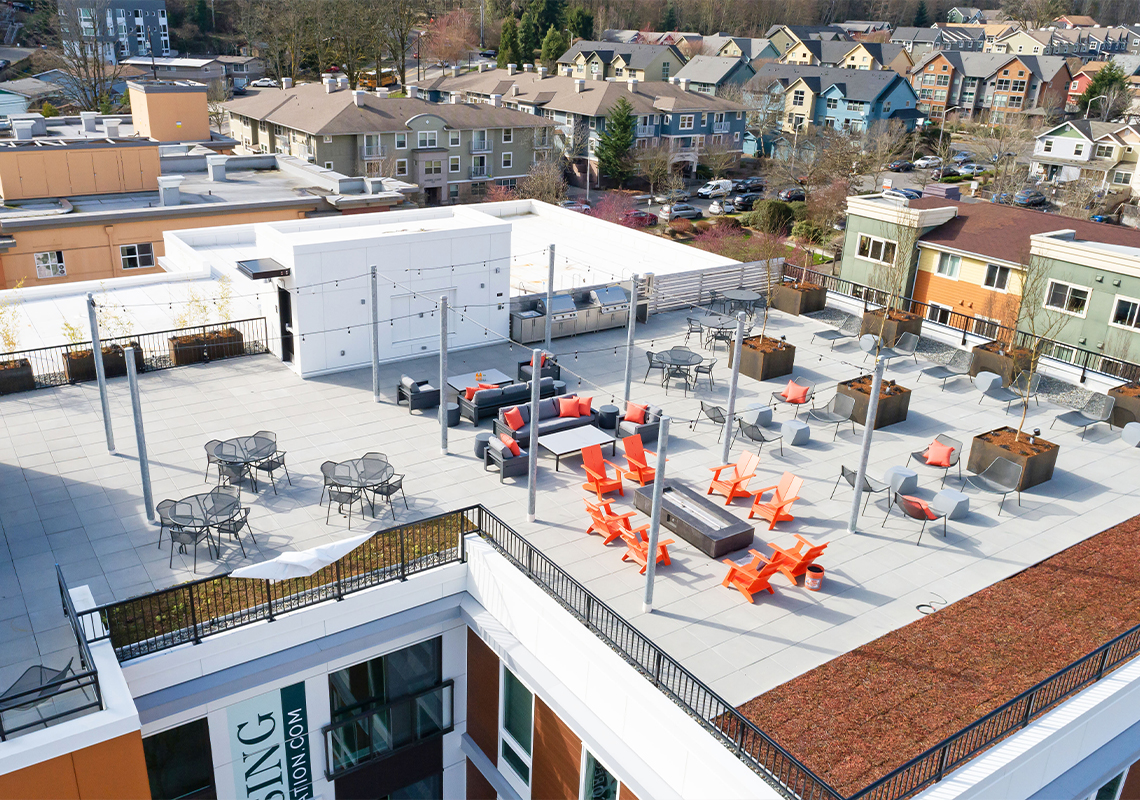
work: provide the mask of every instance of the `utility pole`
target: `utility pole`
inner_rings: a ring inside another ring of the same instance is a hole
[[[650,613],[652,609],[656,559],[659,537],[662,498],[664,481],[670,419],[667,415],[660,419],[657,452],[651,509],[651,519],[646,546],[647,555],[645,592],[643,602],[643,612]]]
[[[485,9],[485,0],[481,0],[480,7],[480,50],[485,49],[484,25]]]
[[[114,453],[115,447],[107,387],[105,370],[98,323],[96,305],[92,293],[87,293],[87,299],[92,349],[105,428],[105,433],[108,451]]]

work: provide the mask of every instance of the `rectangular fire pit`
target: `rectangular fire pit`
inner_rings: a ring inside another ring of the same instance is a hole
[[[662,495],[661,525],[668,529],[712,558],[717,558],[731,552],[753,546],[754,528],[731,513],[721,505],[713,502],[675,480],[666,479]],[[651,514],[653,486],[651,484],[634,490],[634,506],[645,514]]]

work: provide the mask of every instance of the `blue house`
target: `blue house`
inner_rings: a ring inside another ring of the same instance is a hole
[[[787,64],[766,64],[758,73],[759,82],[769,85],[769,92],[774,95],[782,93],[784,106],[780,122],[780,129],[790,132],[816,126],[855,132],[868,130],[875,122],[898,120],[910,131],[923,116],[917,109],[918,98],[913,88],[905,78],[890,70],[862,70]]]

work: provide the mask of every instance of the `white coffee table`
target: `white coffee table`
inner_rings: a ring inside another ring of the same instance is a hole
[[[540,447],[556,456],[556,471],[560,470],[560,458],[578,452],[592,445],[602,445],[609,444],[611,448],[611,458],[615,454],[616,440],[613,435],[602,430],[592,425],[586,425],[579,427],[540,436],[538,442]]]
[[[500,386],[515,382],[509,376],[496,369],[490,369],[477,373],[473,372],[455,376],[450,376],[447,381],[448,385],[457,392],[462,393],[469,387],[474,387],[479,383]],[[482,376],[477,379],[476,374]]]

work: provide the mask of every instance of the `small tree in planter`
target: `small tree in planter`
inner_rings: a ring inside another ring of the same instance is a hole
[[[814,252],[801,240],[797,240],[791,254],[787,256],[785,263],[795,268],[791,271],[796,280],[781,282],[770,296],[772,305],[782,311],[796,316],[822,310],[826,304],[826,290],[823,286],[809,282],[806,277],[814,262]],[[813,225],[806,220],[796,224],[796,227]]]
[[[204,334],[206,359],[238,356],[244,354],[244,342],[242,332],[231,326],[227,326]],[[228,276],[222,276],[217,283],[217,297],[215,301],[215,307],[220,323],[229,323],[232,318],[232,282]]]
[[[871,274],[872,288],[877,290],[882,299],[879,309],[864,311],[860,334],[874,333],[878,340],[878,348],[893,346],[903,332],[912,332],[916,335],[921,335],[922,317],[907,311],[902,308],[919,232],[917,225],[897,223],[892,227],[896,242],[884,242],[875,267]],[[874,251],[859,254],[875,258]]]
[[[773,278],[773,263],[786,254],[785,242],[779,236],[769,233],[757,233],[752,236],[753,252],[757,260],[767,261],[765,273],[765,296],[767,300],[764,304],[760,335],[747,338],[742,342],[741,355],[741,373],[758,380],[765,380],[793,373],[795,347],[782,339],[766,336],[771,298],[780,291],[782,277]],[[734,352],[730,348],[730,363]]]
[[[23,288],[24,279],[21,279],[14,288],[8,292],[0,302],[0,345],[5,353],[11,353],[19,348],[19,307],[23,303],[17,291]],[[29,390],[35,388],[35,381],[30,362],[27,358],[7,358],[0,361],[0,394]]]
[[[202,332],[196,333],[185,333],[168,338],[169,354],[173,365],[178,366],[199,362],[205,357],[205,338]],[[204,300],[193,286],[187,288],[187,298],[175,318],[175,325],[181,330],[202,326],[208,321],[209,309]]]

